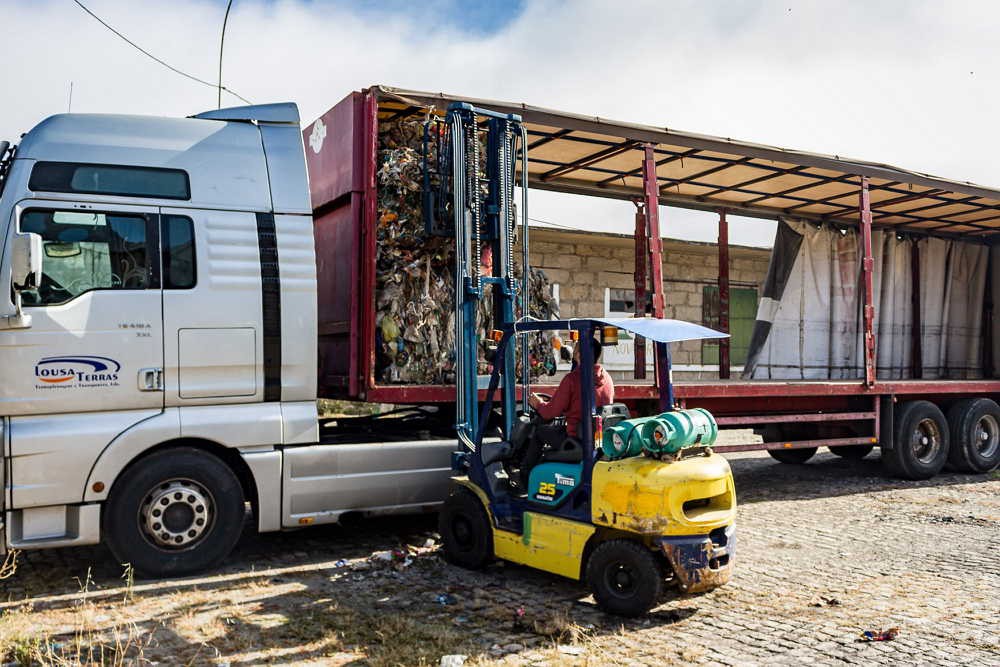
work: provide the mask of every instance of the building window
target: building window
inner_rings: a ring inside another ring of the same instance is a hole
[[[734,366],[742,366],[746,360],[757,309],[757,290],[754,288],[730,287],[730,315],[729,319],[730,337],[730,363]],[[703,289],[702,314],[703,324],[711,328],[718,329],[720,316],[719,290],[717,285],[705,285]],[[702,363],[708,365],[717,365],[719,361],[719,343],[715,340],[704,340],[702,344]]]
[[[630,288],[609,288],[608,293],[608,302],[607,311],[609,316],[623,316],[627,317],[635,314],[635,290]],[[647,292],[646,312],[650,312],[651,295]]]

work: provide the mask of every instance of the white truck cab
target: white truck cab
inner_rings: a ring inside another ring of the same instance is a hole
[[[292,103],[217,110],[182,119],[133,116],[70,114],[52,116],[27,133],[16,150],[0,143],[0,309],[0,430],[3,448],[2,549],[93,544],[104,538],[118,558],[149,574],[177,574],[212,567],[229,553],[243,528],[246,502],[253,506],[258,530],[275,530],[332,521],[349,511],[383,512],[432,507],[445,497],[453,441],[435,440],[351,443],[322,441],[316,405],[316,271],[310,198],[297,107]]]

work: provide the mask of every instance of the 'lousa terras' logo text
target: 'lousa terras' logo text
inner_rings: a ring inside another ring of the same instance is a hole
[[[38,388],[71,387],[99,387],[118,386],[120,363],[107,357],[79,355],[42,358],[34,367]]]

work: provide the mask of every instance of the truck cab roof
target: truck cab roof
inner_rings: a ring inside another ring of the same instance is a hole
[[[170,205],[301,214],[311,213],[298,111],[294,103],[281,103],[209,111],[190,118],[105,114],[58,114],[45,119],[25,135],[16,154],[18,160],[46,161],[178,169],[187,173],[190,183],[190,198],[185,202],[172,201]]]

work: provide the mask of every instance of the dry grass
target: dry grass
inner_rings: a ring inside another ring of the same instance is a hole
[[[79,597],[61,619],[63,628],[55,633],[39,629],[33,607],[29,604],[4,612],[0,617],[0,662],[22,665],[87,665],[112,666],[146,664],[144,653],[150,638],[136,623],[120,619],[111,619],[107,614],[107,606],[98,608],[90,598],[91,577],[90,570],[80,583]],[[125,604],[131,597],[131,568],[126,569],[127,580]]]

